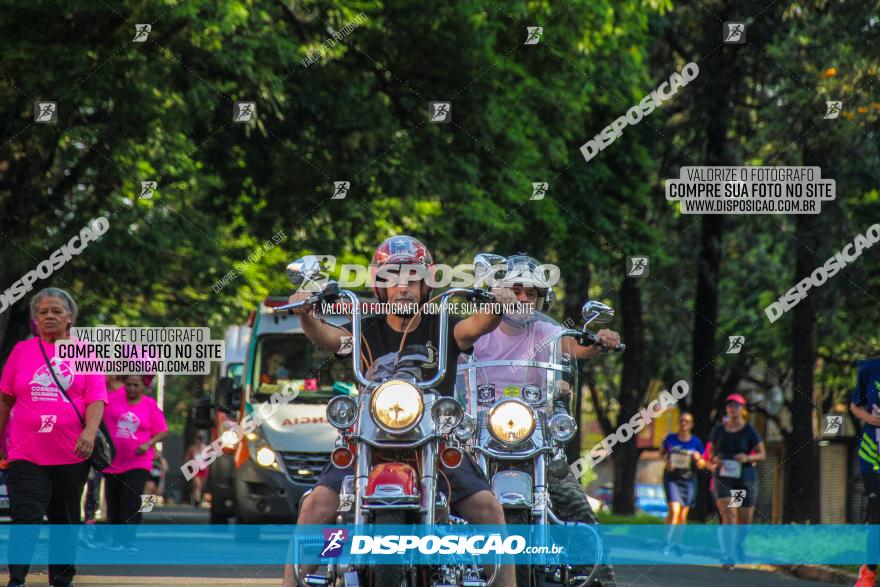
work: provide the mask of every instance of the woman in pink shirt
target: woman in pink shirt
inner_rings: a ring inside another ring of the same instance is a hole
[[[167,436],[167,425],[164,415],[154,399],[144,394],[145,385],[143,375],[130,375],[124,378],[125,388],[109,393],[109,402],[104,414],[104,420],[116,448],[116,455],[110,467],[104,471],[109,523],[115,525],[115,536],[107,548],[117,551],[123,550],[138,551],[133,545],[136,526],[141,521],[142,497],[153,464],[155,445]]]
[[[46,288],[37,293],[30,302],[30,312],[37,325],[37,336],[18,343],[9,356],[0,375],[0,438],[8,431],[7,447],[0,449],[0,458],[9,456],[8,485],[12,523],[9,552],[10,587],[24,586],[29,565],[22,562],[31,560],[39,527],[45,514],[50,525],[61,525],[50,534],[49,557],[58,561],[76,541],[76,526],[62,531],[63,525],[80,524],[80,500],[90,467],[87,458],[91,455],[107,398],[104,376],[75,374],[72,360],[57,359],[55,349],[56,340],[65,339],[77,315],[77,306],[69,293],[57,288]],[[76,573],[72,564],[49,564],[49,582],[52,587],[68,587]],[[76,410],[59,389],[59,383],[76,406]],[[85,416],[85,427],[76,411]]]

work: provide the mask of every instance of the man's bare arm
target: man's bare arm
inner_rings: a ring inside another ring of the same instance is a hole
[[[493,331],[500,325],[502,314],[488,311],[475,314],[457,324],[454,331],[454,335],[459,348],[463,350],[469,350],[480,337]],[[492,292],[495,297],[494,305],[499,309],[504,306],[516,303],[516,297],[509,288],[493,288]]]
[[[314,315],[314,307],[310,305],[306,305],[292,310],[292,313],[299,316],[303,331],[311,342],[330,352],[335,353],[339,351],[342,345],[342,337],[346,335],[346,331],[339,327],[329,324],[318,319]],[[294,303],[308,298],[312,295],[307,292],[301,292],[290,296],[289,302]]]
[[[477,313],[458,323],[455,328],[454,335],[457,343],[460,349],[465,350],[472,348],[474,343],[482,336],[491,332],[497,328],[501,321],[501,314]]]

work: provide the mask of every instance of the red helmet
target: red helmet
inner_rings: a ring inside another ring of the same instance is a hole
[[[375,251],[370,264],[371,282],[373,292],[379,301],[387,301],[387,297],[383,300],[376,285],[376,273],[378,268],[386,264],[415,265],[423,265],[431,275],[433,275],[434,263],[432,255],[426,246],[416,238],[405,235],[389,237],[379,245]],[[421,300],[423,304],[430,295],[432,287],[428,286],[427,298]]]

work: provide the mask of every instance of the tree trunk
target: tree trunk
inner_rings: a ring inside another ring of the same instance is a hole
[[[814,433],[815,419],[815,400],[813,380],[816,357],[813,327],[816,315],[814,302],[815,292],[811,292],[793,309],[792,344],[793,385],[794,393],[790,407],[791,415],[791,434],[786,440],[786,456],[789,474],[787,480],[784,518],[785,522],[820,523],[819,484],[819,460],[818,447]],[[796,283],[810,274],[821,262],[816,259],[818,229],[814,215],[798,215],[796,222],[795,241],[797,245],[796,272]]]
[[[641,303],[641,291],[638,280],[634,278],[625,278],[621,290],[622,337],[628,347],[623,355],[623,369],[621,382],[620,409],[617,421],[618,426],[628,421],[638,411],[647,388],[644,371],[644,327]],[[637,440],[633,437],[615,446],[613,450],[614,475],[613,510],[615,514],[635,514],[635,495],[634,491],[638,460]]]
[[[590,275],[589,267],[587,267],[579,271],[572,271],[573,277],[566,281],[566,298],[563,320],[569,319],[574,320],[576,325],[582,324],[580,308],[589,289]],[[582,389],[586,370],[586,362],[578,360],[576,368],[580,378],[578,387],[575,391],[574,403],[572,409],[572,416],[576,419],[577,429],[575,437],[566,445],[566,457],[569,463],[574,462],[580,458],[583,439],[583,393]]]
[[[693,334],[691,395],[688,401],[695,421],[694,434],[705,442],[713,426],[712,409],[716,400],[717,388],[715,369],[718,301],[724,227],[724,215],[705,215],[702,219],[698,262]],[[700,86],[693,88],[701,94],[695,96],[695,104],[701,104],[706,127],[705,164],[710,166],[735,165],[738,159],[732,151],[728,137],[731,120],[730,101],[736,92],[736,59],[716,52],[705,60],[705,71],[713,72]],[[702,481],[693,512],[694,518],[704,521],[709,511],[708,481],[701,475]]]
[[[691,392],[685,401],[690,400],[690,407],[694,420],[694,434],[703,441],[707,440],[713,424],[712,411],[716,395],[716,380],[713,362],[716,356],[715,342],[718,306],[718,291],[723,231],[723,215],[712,215],[703,217],[701,232],[701,242],[698,264],[697,286],[694,316]],[[695,506],[692,510],[692,519],[705,520],[710,510],[710,500],[708,476],[700,475],[698,479],[699,489]]]

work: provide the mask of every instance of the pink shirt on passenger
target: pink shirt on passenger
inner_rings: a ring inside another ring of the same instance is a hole
[[[86,460],[75,454],[76,443],[84,427],[73,408],[58,388],[49,371],[39,347],[40,338],[34,337],[16,344],[3,368],[0,378],[0,392],[16,398],[6,426],[8,431],[7,448],[10,461],[23,460],[44,466],[73,464]],[[74,360],[62,360],[55,358],[55,344],[43,341],[42,344],[58,378],[82,416],[86,418],[86,406],[97,401],[107,402],[104,375],[74,374]]]
[[[104,420],[116,449],[116,455],[110,467],[103,472],[117,474],[136,469],[151,470],[155,451],[152,445],[143,455],[137,455],[136,451],[138,447],[160,432],[167,431],[167,424],[164,415],[153,398],[143,395],[137,403],[132,405],[127,401],[125,387],[109,393],[109,403],[104,412]]]
[[[553,333],[560,331],[561,326],[548,322],[536,320],[528,325],[522,334],[512,335],[505,333],[500,326],[493,331],[479,338],[474,344],[473,357],[477,362],[504,360],[548,361]],[[477,367],[477,404],[480,409],[489,407],[504,395],[504,386],[513,386],[520,387],[530,384],[537,385],[543,389],[546,387],[547,370],[532,367],[510,366]],[[467,400],[470,406],[470,391],[466,380]],[[460,365],[467,358],[463,356],[460,360]]]

